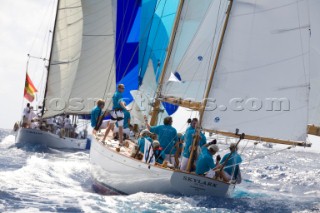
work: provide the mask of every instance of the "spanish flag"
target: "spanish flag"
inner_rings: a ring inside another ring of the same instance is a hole
[[[28,101],[32,102],[34,99],[35,95],[34,95],[37,90],[33,84],[27,72],[26,76],[25,87],[24,92],[24,96]]]

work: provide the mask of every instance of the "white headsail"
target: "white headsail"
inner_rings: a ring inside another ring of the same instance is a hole
[[[206,129],[230,132],[234,132],[236,128],[249,135],[293,141],[305,141],[308,113],[309,83],[309,21],[308,0],[261,0],[257,1],[251,0],[235,0],[224,39],[217,67],[212,84],[203,118],[202,126]]]
[[[57,25],[53,41],[53,50],[47,86],[46,107],[45,117],[50,117],[61,113],[82,114],[89,114],[94,104],[94,100],[98,98],[106,98],[111,96],[115,89],[115,75],[114,52],[115,45],[114,36],[114,5],[116,2],[112,0],[61,0],[59,5]],[[64,104],[57,106],[54,104]],[[56,102],[57,98],[60,102]]]
[[[57,114],[61,114],[61,110],[65,110],[65,105],[68,101],[76,74],[77,72],[79,60],[81,53],[83,20],[81,4],[81,0],[60,0],[58,3],[57,17],[55,29],[55,33],[53,36],[53,43],[51,52],[50,69],[48,73],[48,78],[45,97],[45,107],[48,109],[45,113],[45,117],[50,117]]]
[[[172,96],[185,99],[191,99],[195,101],[201,101],[207,84],[208,78],[210,74],[215,52],[217,48],[222,22],[220,20],[224,18],[228,1],[217,1],[205,0],[200,3],[196,0],[187,0],[183,5],[176,36],[174,38],[173,48],[164,79],[161,95],[166,96]],[[173,73],[179,74],[181,79],[174,81],[170,80]]]
[[[114,13],[113,15],[114,8],[112,0],[82,0],[83,16],[83,35],[81,55],[76,77],[73,83],[70,99],[78,99],[84,101],[85,108],[78,110],[80,109],[67,108],[66,113],[89,114],[94,104],[93,99],[101,98],[110,100],[115,90],[115,61],[114,57],[115,47],[115,23],[113,20]]]

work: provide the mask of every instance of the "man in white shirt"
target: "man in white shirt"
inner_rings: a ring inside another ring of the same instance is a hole
[[[64,123],[65,133],[67,137],[70,137],[70,131],[72,127],[71,122],[71,118],[70,120],[69,115],[66,115],[65,119],[64,117]]]
[[[30,103],[27,103],[26,107],[23,109],[22,123],[22,127],[26,128],[27,126],[28,128],[28,121],[30,110]]]
[[[55,133],[55,129],[54,120],[53,118],[49,118],[45,120],[47,121],[46,122],[49,128],[49,131],[53,133],[54,131]]]
[[[31,125],[31,121],[36,117],[36,114],[33,109],[33,106],[30,106],[30,109],[28,117],[27,125],[30,126]]]

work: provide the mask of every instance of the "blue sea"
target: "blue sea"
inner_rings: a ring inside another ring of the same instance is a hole
[[[306,149],[302,148],[283,150],[284,146],[276,145],[270,149],[259,144],[256,148],[246,144],[241,145],[248,150],[242,152],[244,163],[242,167],[243,182],[237,186],[232,198],[223,198],[196,196],[191,197],[141,193],[125,196],[105,196],[95,193],[92,188],[92,180],[90,174],[89,151],[74,152],[54,149],[38,146],[25,145],[17,147],[15,143],[15,136],[9,130],[0,130],[0,212],[198,212],[300,212],[320,212],[320,146]]]

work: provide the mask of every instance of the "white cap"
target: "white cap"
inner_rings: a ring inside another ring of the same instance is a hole
[[[151,132],[147,129],[145,129],[140,132],[140,136],[143,136],[147,134],[151,134]]]
[[[208,148],[208,150],[212,150],[216,152],[216,154],[219,150],[219,147],[217,145],[213,144],[214,145],[210,145]]]
[[[155,148],[160,147],[160,144],[158,140],[154,140],[153,143],[153,147]]]

